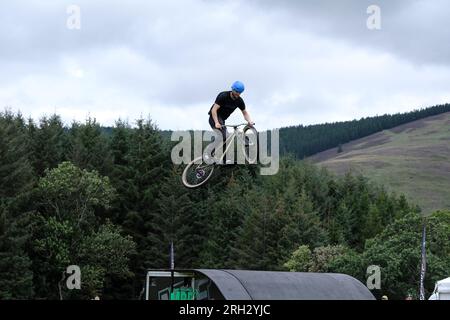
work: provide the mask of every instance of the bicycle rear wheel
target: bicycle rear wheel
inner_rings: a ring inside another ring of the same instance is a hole
[[[199,157],[190,162],[186,167],[183,172],[182,177],[182,181],[184,185],[188,188],[195,188],[200,186],[207,182],[211,176],[214,170],[214,164],[207,164],[203,159],[203,157]],[[198,161],[200,163],[195,163]]]

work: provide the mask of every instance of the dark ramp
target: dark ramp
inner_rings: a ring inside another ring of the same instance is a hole
[[[222,270],[194,269],[209,278],[215,284],[226,300],[375,300],[374,296],[361,282],[350,276],[342,274],[320,273],[283,272],[263,271],[231,270]]]

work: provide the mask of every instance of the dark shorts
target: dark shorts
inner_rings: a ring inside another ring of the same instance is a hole
[[[221,128],[223,129],[217,129],[221,131],[223,140],[226,141],[227,131],[226,127]],[[214,120],[212,116],[210,115],[209,119],[209,123],[211,127],[213,130],[216,129]],[[218,120],[221,125],[225,125],[225,121],[222,118],[218,117]]]
[[[224,142],[226,141],[227,135],[227,131],[226,127],[222,127],[221,129],[216,129],[214,120],[211,114],[209,118],[209,123],[212,129],[220,130],[222,134],[222,138]],[[225,121],[222,118],[218,117],[218,120],[221,125],[225,125]],[[226,147],[225,143],[223,145],[223,153],[225,153]]]

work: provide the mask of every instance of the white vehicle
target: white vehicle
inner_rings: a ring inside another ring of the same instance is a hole
[[[450,277],[439,281],[437,281],[433,294],[430,296],[429,300],[450,300]]]

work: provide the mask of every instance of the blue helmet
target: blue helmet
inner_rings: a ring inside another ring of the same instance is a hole
[[[240,95],[245,89],[244,85],[243,83],[239,81],[236,81],[232,84],[231,89],[239,93]]]

